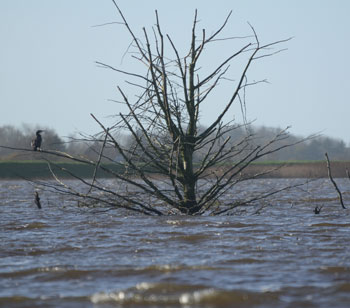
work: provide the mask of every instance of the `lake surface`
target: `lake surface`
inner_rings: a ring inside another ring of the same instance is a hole
[[[184,216],[150,217],[115,211],[102,212],[65,206],[67,202],[61,197],[41,193],[42,210],[37,209],[33,201],[35,187],[23,181],[0,181],[0,307],[190,307],[338,307],[350,307],[350,210],[341,208],[331,183],[325,179],[321,179],[293,191],[285,192],[261,204],[266,207],[260,211],[255,208],[242,208],[232,216],[210,217],[188,217]],[[254,180],[232,191],[231,196],[249,194],[250,190],[264,189],[268,186],[275,187],[299,180]],[[350,191],[350,181],[337,179],[342,191]],[[323,206],[321,213],[315,216],[314,209],[316,205]],[[345,194],[346,205],[350,208],[350,195]]]

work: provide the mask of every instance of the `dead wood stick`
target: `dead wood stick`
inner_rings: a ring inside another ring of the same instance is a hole
[[[98,170],[102,157],[103,153],[106,143],[109,131],[109,128],[107,128],[105,136],[101,150],[99,154],[98,160],[96,164],[94,169],[93,178],[91,183],[90,188],[87,194],[89,194],[91,191],[95,182],[97,173],[97,168]]]
[[[343,209],[347,209],[346,208],[344,204],[342,194],[333,178],[331,172],[331,170],[329,158],[327,153],[325,153],[325,155],[327,163],[328,174],[329,178],[334,186],[336,191],[337,191],[339,198],[341,204]]]
[[[34,199],[35,203],[40,210],[42,208],[39,195],[38,191],[35,191],[35,201]]]
[[[349,180],[350,180],[350,174],[348,168],[346,168],[346,173]]]

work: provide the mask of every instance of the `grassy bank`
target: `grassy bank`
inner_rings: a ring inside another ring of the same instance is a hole
[[[269,173],[266,177],[273,178],[328,178],[328,173],[327,166],[325,161],[294,161],[290,162],[266,162],[253,164],[248,167],[244,172],[252,175],[261,172],[265,172],[271,170],[275,168],[276,170]],[[332,176],[336,178],[343,178],[347,177],[346,169],[350,169],[350,162],[342,161],[332,161],[331,166]]]
[[[294,161],[292,162],[262,162],[252,164],[244,170],[244,174],[249,175],[268,171],[278,168],[264,177],[277,178],[323,178],[328,177],[326,162]],[[52,176],[47,163],[44,161],[0,161],[0,179],[18,179],[25,178],[29,179],[38,178],[51,178]],[[94,166],[79,163],[57,162],[53,166],[54,172],[60,177],[70,178],[69,174],[61,169],[67,170],[71,173],[83,178],[91,178],[94,172]],[[333,177],[346,177],[346,168],[350,169],[350,162],[331,162]],[[115,164],[103,164],[107,167],[115,172],[122,172],[123,170]],[[101,178],[107,178],[112,176],[108,173],[98,170],[97,176]],[[222,165],[219,169],[226,169]]]
[[[52,177],[52,175],[47,162],[41,161],[0,161],[0,179],[19,179],[24,178],[28,179],[39,178],[48,178]],[[61,177],[70,178],[69,174],[63,170],[65,170],[78,176],[84,178],[89,178],[93,176],[94,170],[94,166],[78,163],[58,162],[51,166],[53,170],[57,176]],[[115,165],[109,164],[108,168],[116,172],[121,172],[122,170]],[[110,174],[106,173],[99,169],[97,175],[99,177],[110,177]]]

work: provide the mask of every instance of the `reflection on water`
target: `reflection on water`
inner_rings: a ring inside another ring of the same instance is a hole
[[[266,207],[256,215],[253,209],[241,210],[233,216],[211,217],[188,217],[184,216],[148,217],[112,211],[97,214],[85,209],[65,207],[65,198],[41,193],[42,210],[37,209],[33,201],[33,187],[27,183],[19,181],[0,182],[0,307],[350,307],[350,210],[342,210],[331,185],[327,180],[319,180],[300,189],[279,195],[264,203]],[[232,198],[245,196],[254,191],[286,184],[287,180],[256,180],[248,186],[238,187],[230,193]],[[350,189],[348,182],[339,180],[339,184],[343,190]],[[321,214],[315,215],[313,210],[316,205],[323,206]]]

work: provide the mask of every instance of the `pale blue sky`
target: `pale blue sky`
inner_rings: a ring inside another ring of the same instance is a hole
[[[292,133],[306,135],[320,131],[327,135],[341,139],[350,144],[350,103],[348,98],[350,63],[350,0],[249,0],[235,1],[179,0],[175,1],[155,0],[128,0],[118,2],[133,29],[140,34],[142,25],[150,28],[154,23],[154,10],[158,9],[165,32],[170,33],[180,48],[187,46],[194,10],[198,8],[200,27],[205,27],[209,33],[217,28],[232,8],[233,14],[225,34],[234,36],[251,34],[247,21],[254,26],[262,42],[268,42],[293,36],[295,39],[280,47],[288,47],[287,51],[261,61],[247,75],[252,80],[268,78],[270,84],[261,84],[249,89],[247,100],[247,113],[250,120],[256,119],[256,124],[283,128],[290,125]],[[93,133],[98,131],[98,127],[90,116],[90,111],[107,122],[112,121],[105,116],[120,112],[120,106],[107,100],[117,98],[116,85],[123,86],[124,77],[96,66],[95,61],[100,61],[126,69],[134,67],[127,61],[121,59],[131,40],[121,25],[111,25],[103,27],[91,27],[95,25],[120,20],[111,0],[0,0],[0,126],[7,124],[19,126],[23,123],[36,124],[54,129],[62,136],[79,131]],[[223,93],[206,105],[202,113],[202,121],[205,125],[224,102],[224,94],[229,95],[224,87]],[[225,52],[219,45],[217,50],[210,56],[209,61],[214,63]],[[130,96],[137,94],[126,87]]]

